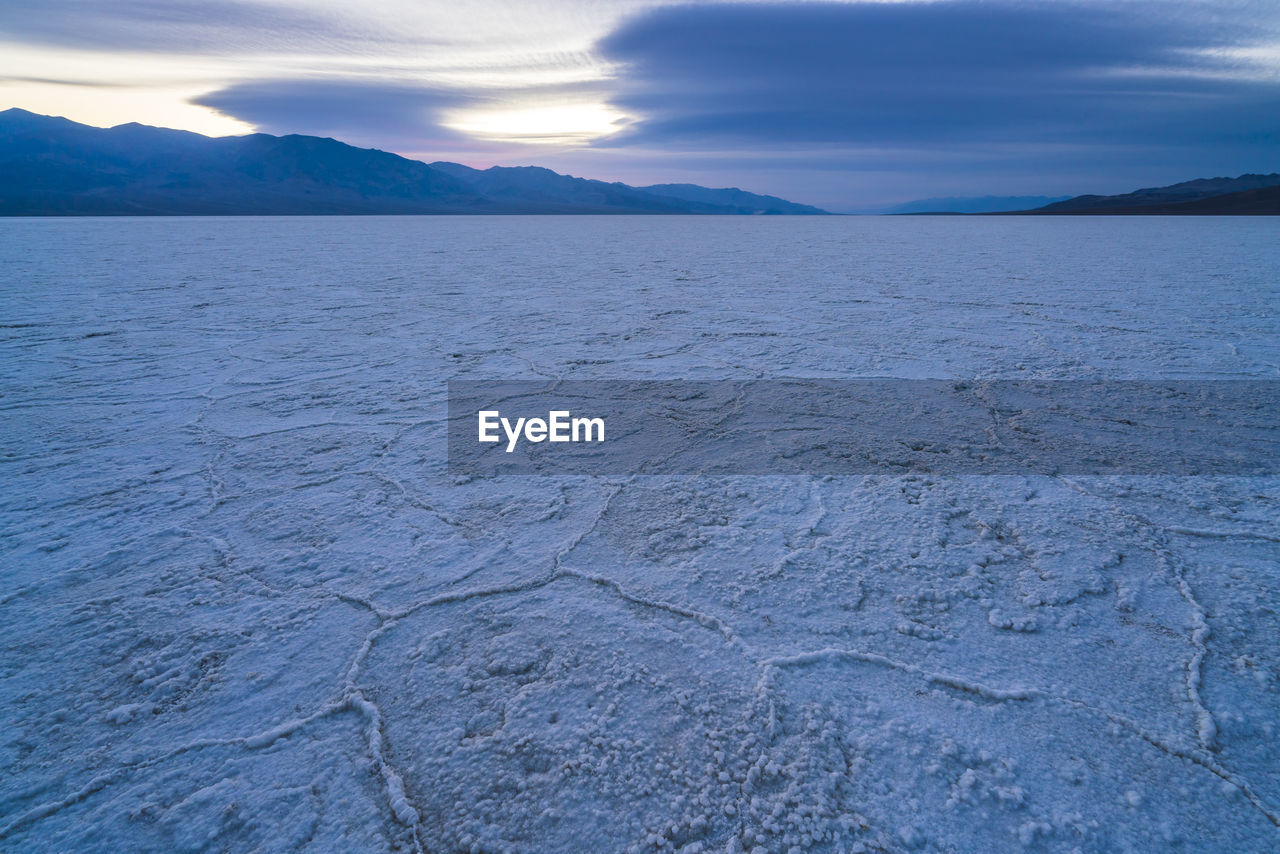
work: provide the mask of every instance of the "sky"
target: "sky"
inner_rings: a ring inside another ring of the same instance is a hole
[[[636,184],[689,182],[769,193],[841,212],[871,212],[914,199],[952,196],[1109,194],[1197,177],[1280,171],[1280,2],[1273,0],[934,0],[930,2],[664,2],[660,0],[58,0],[0,0],[0,108],[16,107],[105,127],[133,121],[218,135],[254,132],[316,134],[429,161],[444,159],[475,166],[536,164],[577,175]]]

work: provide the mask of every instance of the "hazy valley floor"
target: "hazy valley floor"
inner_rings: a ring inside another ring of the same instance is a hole
[[[444,460],[445,379],[537,377],[1267,378],[1280,376],[1280,246],[1275,223],[1256,219],[447,218],[11,220],[0,222],[0,565],[0,766],[0,849],[18,851],[1053,851],[1275,851],[1280,838],[1280,477],[450,478]]]

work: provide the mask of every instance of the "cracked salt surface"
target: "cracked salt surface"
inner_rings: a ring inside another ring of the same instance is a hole
[[[0,378],[3,441],[0,849],[19,851],[1033,851],[1274,850],[1280,841],[1280,479],[1273,477],[449,477],[444,460],[445,379],[545,377],[1271,378],[1280,375],[1280,242],[1263,219],[438,218],[8,220],[0,224]]]

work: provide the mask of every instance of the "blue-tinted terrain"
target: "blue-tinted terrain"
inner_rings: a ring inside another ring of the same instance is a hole
[[[641,188],[563,175],[539,167],[494,167],[483,171],[454,163],[426,164],[383,151],[357,148],[329,138],[259,134],[214,138],[188,132],[131,124],[102,129],[13,109],[0,113],[0,215],[258,215],[375,214],[824,214],[817,208],[733,189],[716,190],[692,185],[665,185]]]
[[[464,217],[116,218],[0,220],[0,563],[5,569],[0,605],[0,849],[22,851],[970,852],[1274,851],[1280,828],[1280,477],[887,472],[862,476],[472,476],[447,465],[448,380],[936,379],[969,383],[1272,380],[1280,376],[1280,246],[1272,219],[981,217]],[[993,442],[1069,437],[1070,423],[1048,433],[1012,398],[982,409]],[[1157,459],[1167,444],[1154,424],[1143,453]]]

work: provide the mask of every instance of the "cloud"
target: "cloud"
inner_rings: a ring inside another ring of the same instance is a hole
[[[1280,140],[1280,75],[1263,73],[1232,55],[1238,48],[1280,40],[1274,17],[1243,4],[1149,3],[958,2],[879,4],[745,4],[667,7],[632,19],[599,44],[604,57],[625,67],[615,104],[641,118],[632,131],[602,144],[732,149],[820,145],[946,147],[987,143],[1064,146],[1156,146],[1273,145]]]
[[[198,97],[194,102],[254,125],[265,132],[280,134],[292,133],[333,137],[347,141],[380,141],[384,147],[397,140],[423,142],[457,136],[439,124],[442,111],[469,103],[471,98],[462,92],[433,89],[409,82],[334,80],[272,80],[241,83]]]
[[[267,133],[329,136],[354,144],[434,157],[446,153],[511,153],[513,144],[525,138],[539,138],[551,144],[579,145],[593,134],[575,129],[575,124],[605,122],[610,116],[593,112],[601,97],[595,82],[534,86],[517,89],[447,88],[409,80],[327,78],[266,80],[238,83],[194,98],[191,102],[248,123]]]
[[[531,162],[636,183],[676,180],[741,185],[844,211],[925,196],[1119,191],[1207,174],[1274,171],[1280,140],[1280,13],[1273,0],[939,0],[932,2],[705,2],[672,6],[665,0],[483,0],[462,5],[396,0],[354,6],[331,0],[0,0],[0,26],[7,48],[0,72],[0,95],[21,106],[101,124],[138,120],[217,133],[242,132],[244,121],[266,132],[322,135],[418,157],[455,159],[474,164]]]
[[[257,0],[49,0],[33,3],[23,0],[0,0],[0,30],[7,40],[57,47],[100,49],[118,52],[139,51],[224,53],[232,54],[265,49],[297,49],[305,45],[329,45],[347,26],[330,17]]]

